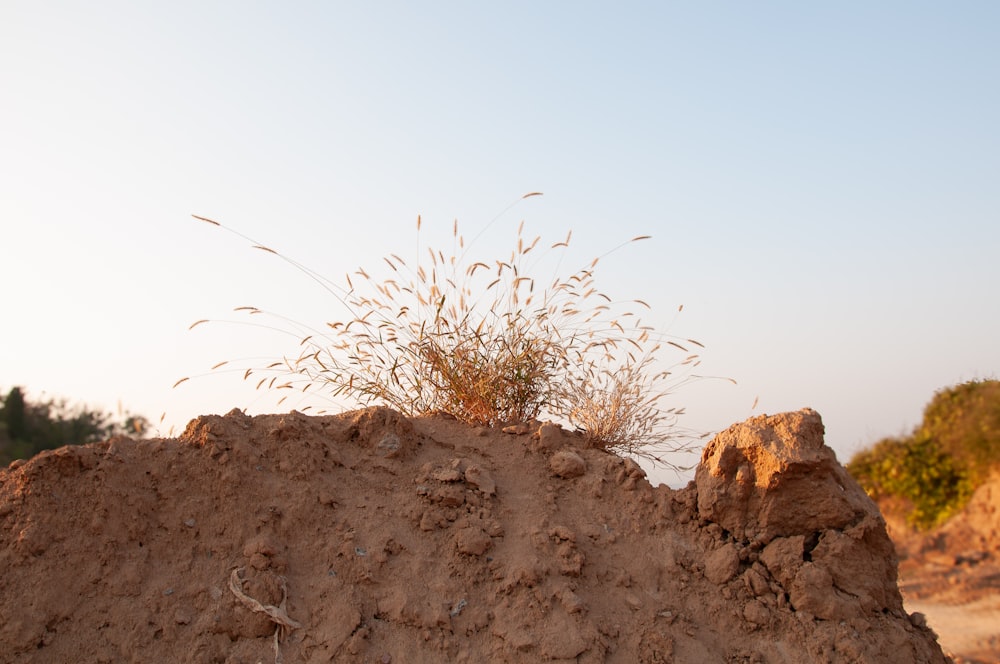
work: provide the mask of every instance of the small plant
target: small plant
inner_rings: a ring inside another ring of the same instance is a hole
[[[634,314],[633,307],[649,308],[642,300],[617,302],[595,288],[594,274],[599,258],[567,276],[537,281],[539,236],[527,242],[520,223],[514,249],[505,260],[470,260],[456,221],[451,252],[428,249],[426,260],[411,268],[397,253],[385,257],[389,276],[378,280],[363,269],[345,277],[346,287],[336,284],[279,253],[208,218],[195,217],[243,237],[258,248],[281,257],[312,278],[337,299],[349,316],[317,330],[294,325],[300,337],[298,354],[244,372],[244,378],[258,377],[257,388],[295,389],[351,399],[361,405],[385,404],[411,416],[444,411],[468,423],[490,426],[547,416],[583,430],[592,444],[671,465],[659,453],[693,449],[692,441],[675,425],[681,409],[663,409],[662,402],[679,384],[698,378],[689,373],[700,361],[688,346],[702,347],[696,342],[657,335]],[[667,349],[684,354],[670,369],[657,369],[657,354]],[[251,315],[291,321],[253,307],[239,307]],[[571,234],[551,246],[548,251],[566,250]],[[615,248],[649,238],[641,235]]]

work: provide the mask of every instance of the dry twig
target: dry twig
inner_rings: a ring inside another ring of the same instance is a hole
[[[274,636],[275,664],[281,664],[280,647],[280,642],[284,640],[290,631],[301,628],[302,625],[288,616],[286,608],[287,594],[287,586],[284,578],[280,576],[282,595],[282,600],[278,606],[266,605],[244,593],[242,589],[243,580],[240,575],[244,568],[234,568],[231,574],[229,582],[230,589],[240,602],[250,610],[256,612],[265,613],[276,625]]]

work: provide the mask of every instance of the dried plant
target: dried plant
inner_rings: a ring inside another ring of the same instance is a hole
[[[683,410],[663,407],[664,399],[679,385],[696,377],[689,372],[700,360],[685,344],[701,346],[693,340],[666,339],[643,324],[631,308],[649,308],[641,299],[618,303],[595,288],[594,271],[599,259],[572,274],[540,284],[533,275],[540,237],[526,241],[520,224],[514,249],[506,260],[471,261],[456,222],[451,253],[428,248],[426,259],[412,268],[396,253],[385,258],[389,276],[378,280],[361,268],[341,287],[287,257],[215,221],[196,217],[247,239],[258,248],[277,255],[311,277],[338,300],[348,314],[347,319],[327,323],[323,330],[311,330],[282,317],[250,306],[238,308],[251,314],[271,317],[300,337],[300,352],[269,364],[245,369],[244,379],[257,378],[257,388],[295,389],[351,399],[361,405],[386,404],[410,416],[443,411],[469,423],[489,426],[547,416],[583,430],[592,444],[670,465],[658,453],[690,448],[695,438],[682,434],[675,420]],[[667,349],[685,354],[670,370],[656,369],[659,354]],[[567,249],[571,234],[547,251]],[[616,248],[649,238],[641,235]]]
[[[696,356],[688,355],[671,370],[656,370],[654,356],[663,347],[655,344],[644,357],[638,358],[631,356],[621,364],[614,366],[617,357],[606,358],[605,363],[590,362],[561,386],[554,411],[583,433],[590,443],[623,455],[647,459],[655,465],[665,465],[681,470],[690,469],[673,461],[666,461],[666,454],[681,452],[695,452],[698,448],[697,442],[709,435],[696,433],[680,426],[677,421],[684,412],[683,408],[665,407],[664,402],[677,389],[688,381],[699,378],[686,371],[686,367],[697,365]],[[701,345],[691,339],[692,344]]]

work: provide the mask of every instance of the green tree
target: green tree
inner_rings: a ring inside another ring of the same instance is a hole
[[[5,422],[8,437],[13,440],[19,440],[24,438],[25,434],[26,412],[26,406],[22,390],[18,387],[13,387],[6,398],[3,403],[3,421]]]
[[[919,435],[940,441],[942,448],[958,460],[978,482],[984,480],[992,468],[1000,466],[1000,380],[983,380],[963,383],[937,392],[925,409],[922,423],[918,430]]]
[[[144,437],[149,428],[148,420],[144,416],[125,413],[121,422],[117,422],[110,414],[79,405],[74,405],[65,399],[51,399],[34,402],[27,399],[22,388],[14,387],[0,405],[0,424],[4,425],[0,437],[0,464],[5,465],[15,459],[31,457],[41,451],[68,445],[82,444],[103,440],[115,434],[123,434],[138,438]]]

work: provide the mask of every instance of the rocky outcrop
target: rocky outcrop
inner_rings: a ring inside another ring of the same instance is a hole
[[[752,418],[721,433],[705,448],[696,474],[699,516],[722,526],[738,539],[766,544],[776,537],[805,536],[830,528],[842,529],[856,522],[865,515],[879,516],[877,507],[838,462],[833,451],[824,444],[824,429],[820,415],[810,408],[796,412]]]
[[[705,449],[696,476],[698,515],[702,520],[720,525],[733,540],[748,550],[786,593],[791,608],[827,620],[845,620],[882,613],[903,614],[902,600],[896,585],[897,559],[877,506],[838,462],[833,451],[824,444],[824,429],[820,415],[810,408],[796,412],[752,418],[719,434]]]

